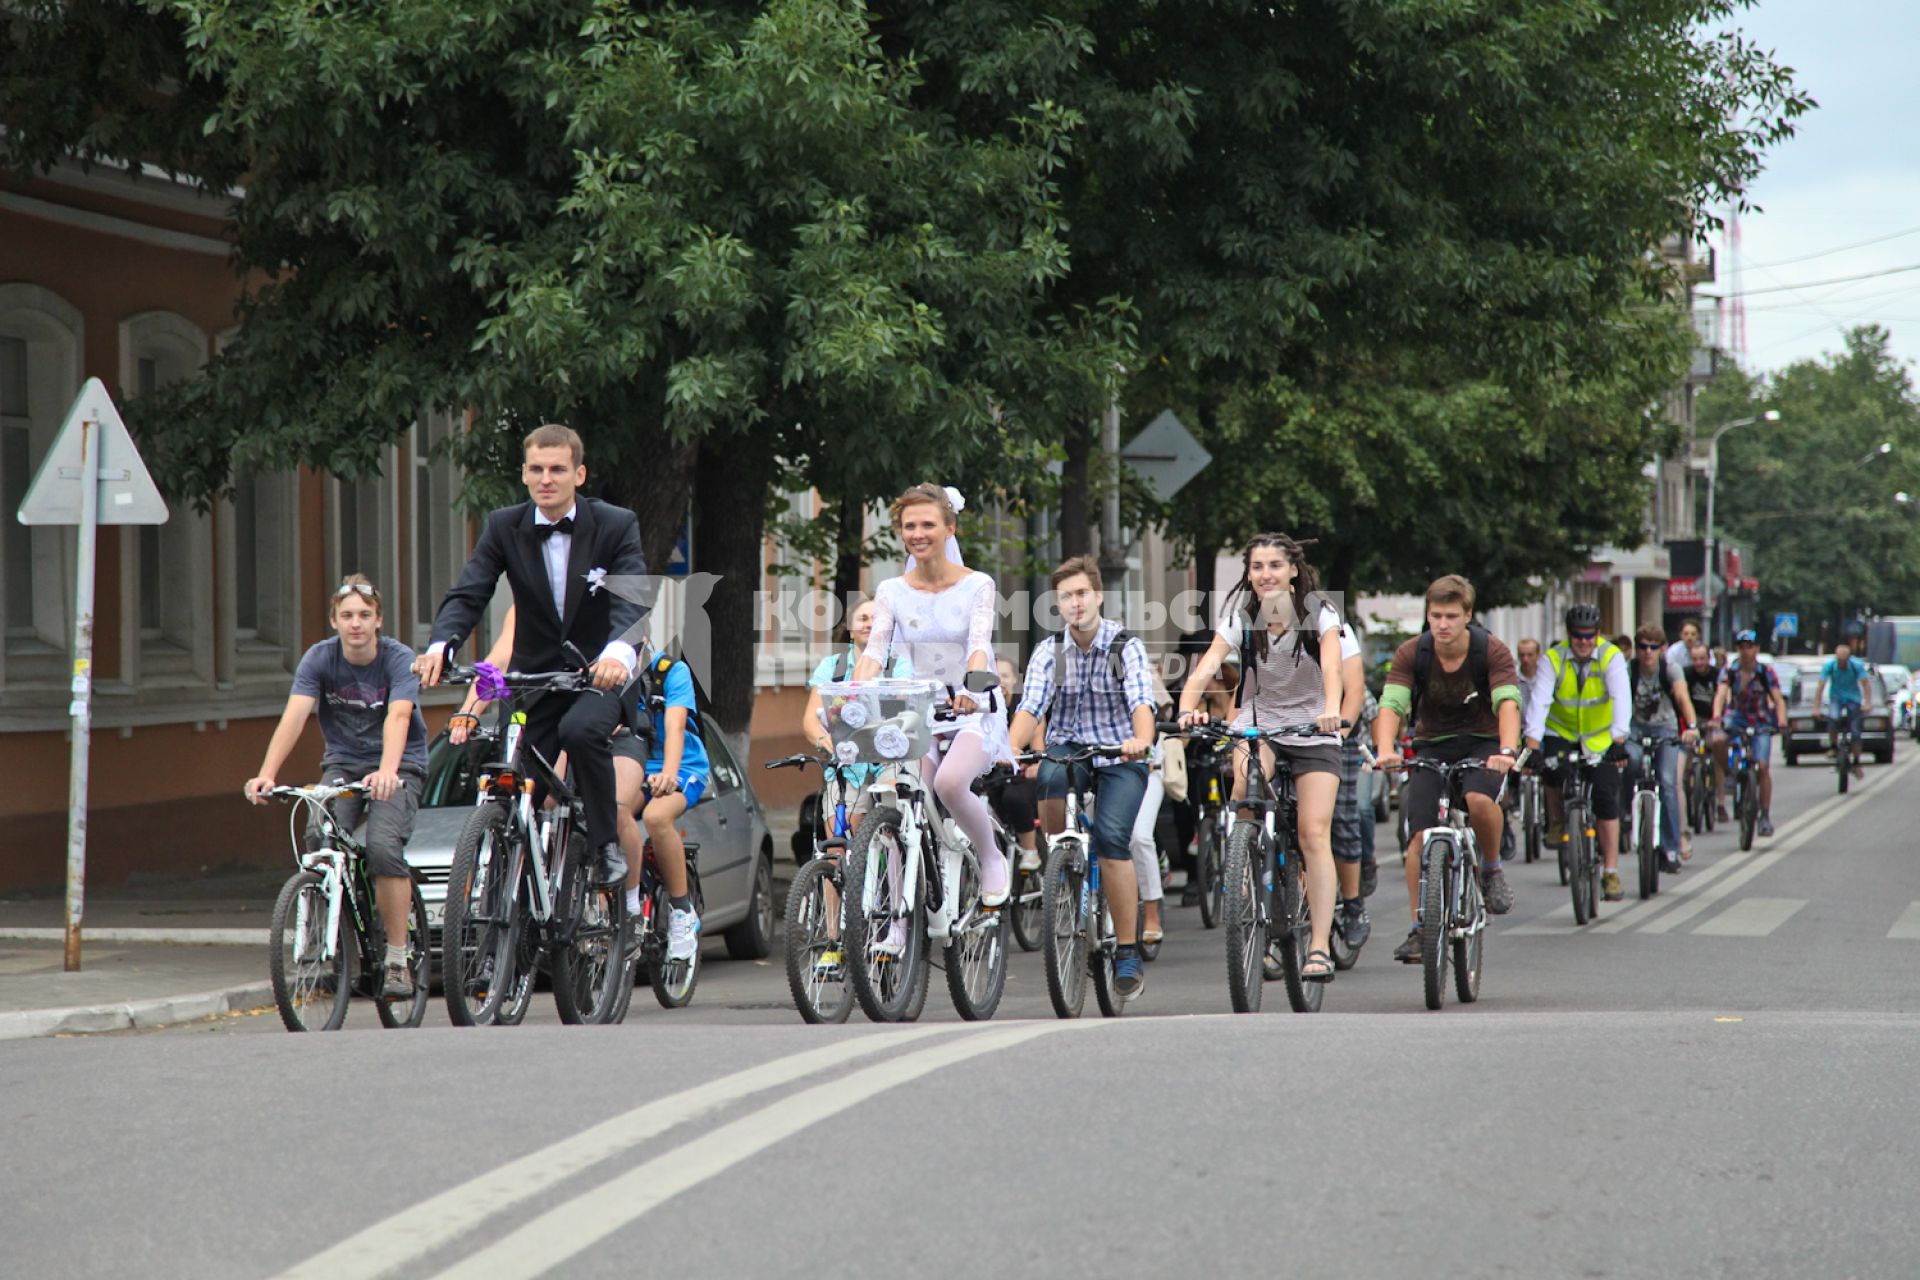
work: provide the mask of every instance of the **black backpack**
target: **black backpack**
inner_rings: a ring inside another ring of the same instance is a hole
[[[1410,733],[1418,720],[1420,699],[1432,672],[1436,653],[1436,642],[1430,629],[1424,629],[1417,639],[1414,661],[1412,697],[1405,730]],[[1475,686],[1483,699],[1491,700],[1489,669],[1490,632],[1477,623],[1469,623],[1469,652],[1468,661]]]

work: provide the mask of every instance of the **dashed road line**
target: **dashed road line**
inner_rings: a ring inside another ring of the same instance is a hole
[[[1692,931],[1697,936],[1740,937],[1765,937],[1773,932],[1807,904],[1807,899],[1747,897],[1736,902],[1724,911],[1706,921]]]
[[[1891,940],[1920,940],[1920,900],[1910,904],[1888,932],[1886,937]]]

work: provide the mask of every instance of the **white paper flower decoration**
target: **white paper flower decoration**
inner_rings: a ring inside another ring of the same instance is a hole
[[[897,725],[887,724],[876,731],[873,740],[875,749],[884,759],[895,760],[902,759],[907,755],[910,744],[907,734]]]
[[[839,713],[841,721],[847,728],[857,730],[865,726],[870,718],[867,706],[859,700],[849,700],[841,705]]]
[[[836,745],[834,754],[839,763],[843,765],[852,765],[858,761],[859,753],[856,744],[851,741],[842,741]]]

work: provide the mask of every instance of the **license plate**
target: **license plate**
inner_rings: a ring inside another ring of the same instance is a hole
[[[426,903],[425,909],[429,927],[436,929],[441,928],[444,923],[445,903]]]

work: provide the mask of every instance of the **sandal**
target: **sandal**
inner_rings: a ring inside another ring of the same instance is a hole
[[[1326,983],[1334,980],[1336,972],[1332,957],[1327,950],[1315,949],[1308,952],[1301,970],[1301,977],[1303,981]]]

